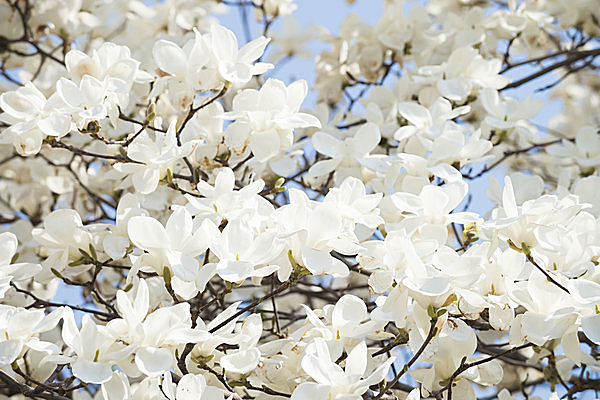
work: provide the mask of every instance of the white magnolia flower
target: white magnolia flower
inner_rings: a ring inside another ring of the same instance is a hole
[[[253,314],[246,318],[235,333],[235,341],[239,347],[237,351],[229,352],[220,359],[220,365],[227,371],[235,373],[246,374],[250,373],[259,363],[261,354],[260,350],[256,347],[262,333],[263,327],[261,318],[259,314]]]
[[[112,377],[112,366],[127,357],[134,350],[134,346],[127,346],[117,342],[105,327],[96,325],[88,313],[84,315],[82,321],[80,330],[76,325],[73,313],[70,308],[65,308],[63,316],[62,338],[66,345],[75,353],[70,362],[73,375],[83,382],[100,384],[109,381]]]
[[[367,348],[365,342],[361,342],[350,351],[346,359],[344,369],[337,364],[332,359],[329,348],[324,340],[320,338],[315,338],[314,342],[309,345],[302,360],[302,369],[316,382],[303,382],[292,392],[292,400],[313,400],[317,398],[324,399],[340,400],[345,399],[360,400],[362,394],[368,390],[369,386],[376,384],[384,379],[395,358],[390,358],[381,364],[367,376]]]
[[[311,139],[314,147],[316,151],[329,157],[329,159],[319,161],[312,165],[308,172],[308,177],[321,177],[333,171],[337,172],[335,176],[337,184],[349,176],[352,176],[362,180],[362,172],[361,163],[376,147],[379,144],[381,137],[378,127],[372,123],[366,123],[356,131],[354,135],[341,140],[328,133],[321,131],[314,134]]]
[[[46,355],[60,354],[60,348],[54,343],[40,339],[38,334],[52,329],[56,323],[52,324],[52,322],[59,313],[55,312],[46,316],[42,310],[28,310],[5,305],[0,306],[0,367],[7,368],[27,351],[33,352],[38,351]]]
[[[397,104],[398,113],[412,125],[401,126],[394,134],[394,139],[399,140],[407,139],[415,135],[420,135],[433,139],[441,135],[445,122],[470,112],[470,106],[463,106],[452,109],[451,103],[447,100],[443,98],[437,98],[435,102],[428,108],[414,102],[404,102]]]
[[[233,101],[232,111],[223,114],[223,118],[236,120],[227,127],[225,134],[225,143],[236,155],[241,156],[250,149],[257,161],[264,162],[276,156],[281,151],[289,150],[294,143],[294,128],[320,127],[321,125],[318,119],[310,114],[299,112],[300,107],[307,93],[307,83],[303,80],[295,81],[287,87],[282,81],[275,79],[268,79],[259,90],[251,89],[246,89],[236,95]]]
[[[134,353],[133,361],[138,370],[144,374],[151,377],[158,376],[167,371],[175,364],[174,350],[187,343],[197,343],[211,338],[209,333],[200,329],[192,329],[189,303],[180,303],[173,306],[160,308],[149,313],[150,302],[148,286],[142,278],[135,292],[127,293],[121,290],[117,292],[117,303],[118,309],[123,318],[111,320],[106,326],[106,331],[113,337],[126,344],[129,351],[128,355]],[[134,374],[133,366],[125,363],[118,364],[129,374]]]
[[[201,180],[197,186],[197,190],[204,197],[197,197],[189,195],[185,196],[188,201],[185,207],[195,217],[209,219],[219,226],[223,220],[245,219],[250,222],[263,219],[271,214],[274,208],[266,199],[257,194],[264,189],[264,181],[259,179],[235,191],[236,184],[234,172],[229,168],[222,168],[218,172],[213,185]]]
[[[163,72],[179,82],[184,82],[196,90],[207,90],[217,88],[219,84],[229,82],[236,84],[245,84],[255,75],[259,75],[274,67],[270,63],[254,62],[262,56],[269,39],[262,36],[248,43],[239,50],[236,37],[229,29],[217,24],[212,24],[209,33],[201,34],[196,30],[194,39],[187,42],[183,49],[171,41],[163,40],[157,41],[153,49],[154,61]]]
[[[107,77],[102,81],[90,75],[84,75],[77,84],[70,80],[62,77],[56,84],[56,98],[48,101],[56,100],[56,106],[62,113],[70,115],[79,129],[86,129],[88,122],[101,120],[108,116],[110,111],[113,122],[118,114],[116,98],[113,92],[118,92],[120,87]]]
[[[230,282],[239,282],[251,277],[263,278],[279,269],[278,265],[270,264],[284,250],[285,242],[277,237],[275,232],[256,232],[243,220],[238,219],[228,222],[222,233],[213,222],[207,219],[203,227],[206,231],[207,236],[211,238],[210,249],[219,259],[215,272],[223,279]]]
[[[489,88],[484,88],[480,94],[481,101],[484,108],[488,115],[484,118],[484,125],[489,130],[495,130],[499,132],[506,131],[510,133],[515,130],[519,133],[528,137],[532,137],[535,132],[535,130],[527,121],[534,117],[538,112],[544,103],[540,100],[528,100],[520,102],[510,98],[501,98],[497,90]]]
[[[362,248],[352,234],[347,234],[342,216],[337,208],[331,203],[319,203],[310,201],[304,192],[296,189],[289,189],[290,203],[276,210],[273,215],[279,223],[279,233],[286,238],[287,245],[291,248],[293,258],[300,264],[304,266],[314,275],[329,274],[335,277],[346,277],[349,273],[349,269],[344,263],[330,254],[333,249],[343,254],[357,254]],[[280,280],[286,280],[291,272],[290,262],[282,262],[278,274]]]
[[[371,320],[364,301],[356,296],[347,294],[341,297],[335,305],[326,305],[322,311],[325,321],[321,321],[315,312],[306,306],[303,307],[307,315],[307,323],[311,325],[302,327],[299,331],[294,333],[294,337],[302,337],[302,340],[310,340],[311,337],[321,337],[331,342],[341,340],[344,348],[349,351],[360,342],[362,338],[367,337],[374,339],[380,339],[387,335],[379,336],[386,322]]]
[[[75,211],[71,209],[55,210],[45,217],[43,224],[43,228],[34,228],[32,231],[33,238],[43,246],[49,256],[41,263],[44,268],[43,276],[46,278],[52,277],[51,268],[59,272],[63,272],[71,260],[77,260],[81,258],[80,248],[88,253],[92,237],[83,225],[80,215]],[[69,267],[73,271],[78,271],[76,267]],[[89,266],[80,267],[87,269]]]
[[[187,300],[196,295],[198,291],[203,291],[207,282],[215,274],[215,267],[208,265],[200,267],[198,256],[205,252],[209,245],[209,241],[204,229],[195,228],[192,218],[185,208],[180,207],[175,210],[168,219],[165,227],[156,219],[146,216],[134,216],[128,220],[128,232],[131,242],[139,248],[147,252],[140,257],[135,264],[135,269],[151,266],[158,274],[163,275],[164,269],[168,267],[172,273],[172,279],[173,291]]]
[[[72,128],[73,124],[70,117],[54,110],[52,106],[48,104],[45,96],[36,87],[33,83],[28,82],[23,86],[14,91],[5,92],[0,95],[0,107],[3,111],[0,115],[0,121],[10,126],[2,131],[0,143],[12,143],[16,151],[22,155],[33,155],[39,153],[44,136],[55,136],[59,138],[67,134]]]
[[[121,184],[120,187],[127,187],[132,184],[137,191],[143,194],[149,194],[156,190],[160,180],[167,174],[167,170],[171,169],[176,161],[190,153],[193,148],[194,142],[187,142],[182,146],[177,146],[176,129],[176,121],[172,121],[165,133],[157,131],[144,130],[128,147],[127,152],[128,157],[139,163],[118,163],[114,165],[115,170],[128,176]],[[109,176],[109,178],[117,175],[116,173]]]
[[[569,157],[579,164],[582,170],[593,172],[600,164],[600,140],[596,128],[591,126],[585,126],[577,132],[574,143],[566,139],[562,141],[562,146],[558,145],[549,146],[547,152],[552,155],[563,157]]]
[[[71,50],[65,56],[65,64],[71,80],[78,84],[85,75],[92,76],[100,81],[104,81],[106,78],[110,79],[111,85],[114,85],[118,103],[121,108],[127,108],[129,101],[129,97],[132,86],[134,82],[147,82],[151,80],[151,76],[146,72],[139,69],[140,62],[131,57],[131,50],[126,46],[120,46],[110,42],[105,42],[97,49],[93,50],[91,56],[79,50]]]
[[[441,96],[453,101],[464,101],[473,89],[485,88],[500,89],[510,82],[508,78],[498,75],[502,65],[501,60],[497,59],[486,60],[481,56],[477,50],[469,46],[467,47],[460,47],[453,51],[446,61],[439,65],[426,66],[419,68],[418,72],[422,77],[415,77],[416,81],[430,82],[434,85]]]

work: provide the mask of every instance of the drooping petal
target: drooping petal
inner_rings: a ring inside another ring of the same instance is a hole
[[[82,381],[88,383],[101,384],[109,381],[112,376],[112,370],[110,365],[105,363],[93,362],[80,357],[71,365],[72,369],[73,375]]]

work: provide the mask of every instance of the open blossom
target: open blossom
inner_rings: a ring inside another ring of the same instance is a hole
[[[273,67],[270,63],[254,62],[261,57],[269,40],[262,36],[248,43],[239,50],[236,37],[229,29],[217,24],[212,24],[208,33],[202,34],[196,30],[194,39],[187,42],[183,49],[173,42],[165,40],[160,40],[154,45],[153,52],[154,60],[163,73],[168,74],[170,78],[188,84],[194,89],[206,90],[217,88],[219,84],[229,82],[236,84],[245,84],[255,75],[260,75]]]
[[[359,343],[349,352],[343,369],[335,363],[328,347],[323,339],[316,338],[314,342],[307,347],[306,354],[302,360],[302,369],[316,382],[304,382],[297,387],[292,395],[293,400],[310,400],[316,397],[336,400],[349,399],[358,400],[362,398],[362,394],[367,391],[368,387],[381,381],[385,376],[389,367],[394,360],[392,357],[367,375],[367,348],[364,342]]]
[[[246,89],[235,96],[231,112],[223,114],[223,118],[236,120],[227,127],[225,134],[225,144],[235,153],[240,156],[251,150],[258,161],[264,162],[276,156],[281,151],[290,150],[294,141],[294,128],[320,127],[321,125],[318,119],[310,114],[299,112],[300,107],[306,96],[308,88],[304,80],[296,81],[287,86],[281,81],[276,79],[268,79],[260,90]]]
[[[72,122],[68,116],[53,110],[52,105],[48,104],[45,96],[37,89],[33,83],[28,82],[25,86],[11,92],[5,92],[0,95],[0,107],[3,112],[0,116],[0,121],[11,125],[3,131],[0,139],[1,143],[12,143],[18,154],[29,155],[37,154],[41,147],[43,139],[47,136],[63,137],[72,129]]]
[[[347,177],[352,176],[362,180],[361,161],[369,155],[376,147],[379,143],[381,138],[378,127],[372,123],[366,123],[355,132],[353,136],[345,138],[342,140],[333,136],[326,132],[320,131],[316,133],[312,136],[312,143],[316,151],[329,157],[329,159],[319,161],[312,165],[308,173],[310,177],[320,177],[336,170],[336,181],[341,182]]]
[[[120,163],[115,166],[115,170],[128,177],[120,184],[125,187],[132,184],[136,190],[143,194],[148,194],[154,191],[157,187],[161,178],[167,174],[167,170],[172,167],[176,160],[188,154],[193,149],[193,142],[186,142],[182,147],[177,144],[175,123],[173,122],[169,126],[166,132],[145,130],[138,136],[134,140],[128,148],[127,153],[128,157],[139,163]],[[114,173],[115,177],[119,174]]]
[[[151,267],[158,273],[162,275],[165,268],[169,268],[172,273],[172,285],[176,293],[187,299],[195,296],[198,291],[203,291],[207,282],[216,271],[209,265],[200,268],[198,257],[208,248],[209,243],[204,229],[194,228],[192,217],[185,208],[179,208],[170,215],[165,227],[156,219],[146,216],[135,216],[129,219],[127,227],[130,240],[136,246],[145,251],[137,261],[136,268]]]
[[[435,86],[439,95],[453,101],[463,101],[475,89],[483,88],[500,89],[505,86],[510,80],[498,74],[503,63],[498,59],[485,60],[473,47],[460,47],[453,51],[448,60],[440,65],[430,66],[423,66],[418,71],[419,74],[418,81],[425,82],[432,82]]]
[[[136,366],[123,364],[119,364],[130,373],[136,370],[148,376],[158,376],[170,369],[175,362],[174,349],[180,345],[190,342],[200,342],[210,337],[206,331],[192,328],[189,304],[183,303],[168,307],[164,307],[151,312],[148,285],[141,279],[134,297],[122,291],[117,291],[117,306],[123,318],[113,320],[104,328],[110,336],[116,338],[119,342],[127,344],[128,354],[134,354],[133,360]]]
[[[250,277],[265,277],[276,271],[280,267],[270,263],[281,253],[284,247],[284,241],[278,238],[275,232],[255,232],[247,223],[239,218],[228,223],[221,233],[215,224],[209,221],[204,225],[207,234],[212,240],[210,247],[212,251],[219,259],[215,272],[223,279],[230,282],[238,282]]]
[[[129,93],[134,82],[148,82],[151,78],[150,74],[140,69],[140,62],[131,57],[131,50],[126,46],[120,46],[110,42],[105,42],[97,49],[93,50],[91,57],[84,52],[77,50],[72,50],[67,53],[65,57],[65,64],[70,77],[77,84],[84,76],[89,75],[101,81],[108,78],[117,98],[117,103],[123,108],[127,108],[129,104]]]

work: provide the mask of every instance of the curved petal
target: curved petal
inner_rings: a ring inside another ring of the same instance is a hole
[[[160,178],[160,172],[159,168],[149,167],[143,167],[142,169],[135,172],[132,176],[132,181],[135,189],[142,194],[148,194],[153,192],[157,188]]]
[[[165,348],[145,347],[140,347],[137,351],[135,357],[135,363],[141,372],[150,377],[158,376],[169,370],[174,363],[175,359],[170,349]]]
[[[187,58],[183,50],[176,44],[170,41],[164,40],[158,40],[153,47],[153,58],[158,67],[163,71],[178,77],[184,77],[187,69]]]
[[[109,364],[94,362],[82,358],[78,358],[72,365],[72,369],[73,375],[82,381],[88,383],[102,384],[109,381],[112,376],[112,370]]]
[[[240,49],[237,57],[240,62],[249,63],[253,62],[263,55],[265,49],[271,39],[261,36],[260,37],[247,43]]]
[[[170,241],[165,229],[160,222],[153,218],[145,216],[133,216],[128,222],[128,234],[133,244],[142,249],[148,251],[152,249],[161,249],[168,248]]]
[[[223,356],[220,361],[221,365],[226,371],[245,374],[253,370],[259,363],[261,354],[257,348],[253,347],[246,350],[241,350],[234,353]]]
[[[311,139],[313,146],[317,152],[326,155],[330,157],[336,157],[340,155],[342,151],[343,145],[341,141],[327,133],[320,131],[314,134]]]
[[[206,381],[203,375],[186,374],[182,377],[177,386],[176,395],[176,400],[196,400],[202,398],[206,388]]]
[[[250,137],[250,146],[257,162],[263,162],[277,155],[279,151],[281,143],[280,142],[280,138],[278,132],[274,129],[269,129],[269,130],[257,132],[258,131],[253,132]]]
[[[291,396],[291,400],[306,400],[325,399],[329,397],[331,386],[310,382],[306,382],[300,384],[294,391]]]

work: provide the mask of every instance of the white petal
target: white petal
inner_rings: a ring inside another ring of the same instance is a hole
[[[143,216],[133,216],[128,222],[128,234],[133,244],[142,249],[149,251],[153,249],[169,248],[170,240],[166,232],[165,228],[154,218]]]
[[[177,386],[176,395],[176,400],[196,400],[202,398],[206,388],[206,381],[203,375],[199,375],[187,374],[182,377]]]
[[[367,312],[367,308],[364,302],[359,298],[357,296],[346,294],[338,301],[334,307],[331,318],[332,318],[332,326],[339,329],[348,325],[356,326],[357,325],[368,317]]]
[[[166,348],[142,347],[137,350],[135,357],[135,363],[141,372],[150,377],[158,376],[167,371],[171,368],[175,360],[175,359],[170,349]]]
[[[319,161],[311,166],[308,172],[308,176],[314,178],[324,176],[328,174],[336,169],[340,163],[340,159],[330,159],[324,160]]]
[[[109,364],[94,362],[79,357],[72,365],[72,371],[74,376],[87,383],[101,384],[110,380],[112,376],[112,370]]]
[[[365,371],[367,362],[367,351],[366,342],[362,341],[352,349],[348,355],[346,361],[345,370],[346,374],[356,379],[360,379],[363,375]]]
[[[187,69],[187,58],[183,50],[179,46],[172,42],[165,40],[160,40],[154,45],[153,52],[153,56],[156,63],[161,70],[175,76],[184,77]]]
[[[265,131],[256,131],[251,134],[250,139],[250,146],[257,162],[264,162],[278,154],[280,147],[280,138],[278,132],[274,129],[270,129]]]
[[[446,98],[450,100],[459,101],[463,100],[467,97],[471,90],[472,86],[470,82],[465,78],[454,78],[456,79],[442,80],[437,81],[437,88],[441,95]]]
[[[71,129],[73,123],[70,117],[66,115],[57,113],[54,113],[49,116],[43,119],[38,122],[38,126],[44,134],[51,136],[56,136],[60,138],[68,133]]]
[[[238,60],[242,62],[250,63],[256,60],[263,55],[264,51],[266,47],[270,41],[270,39],[263,36],[262,36],[248,43],[242,47],[239,51],[238,56]]]
[[[2,266],[10,264],[12,258],[17,251],[18,243],[16,236],[10,232],[5,232],[0,234],[0,266]]]
[[[367,123],[360,128],[356,134],[353,139],[353,143],[355,147],[355,152],[358,154],[366,154],[370,152],[379,144],[381,137],[379,129],[374,123]]]
[[[432,122],[430,113],[426,108],[416,103],[412,102],[402,102],[397,105],[398,111],[404,118],[417,127],[420,128],[427,126],[431,126]]]
[[[234,353],[223,356],[220,361],[221,365],[226,371],[245,374],[253,370],[259,363],[261,354],[257,348],[253,347],[246,350],[241,350]]]
[[[17,359],[23,348],[23,340],[19,339],[13,340],[8,340],[0,342],[0,366],[4,367],[9,365]]]
[[[101,385],[101,391],[103,396],[105,400],[121,400],[130,398],[130,390],[129,383],[128,379],[126,375],[120,371],[114,371],[111,379],[107,382]]]
[[[306,382],[300,384],[294,391],[291,396],[291,400],[308,400],[325,399],[329,398],[331,387],[332,386],[319,384],[311,382]]]
[[[148,194],[153,192],[157,188],[160,178],[160,173],[159,169],[149,166],[148,167],[144,167],[139,170],[132,175],[132,181],[134,186],[136,190],[142,194]]]
[[[217,268],[217,274],[223,279],[230,282],[238,282],[243,280],[251,276],[253,269],[253,265],[246,261],[227,260],[223,260],[218,263]]]
[[[166,232],[168,237],[175,238],[181,243],[189,238],[191,234],[193,225],[192,218],[188,211],[183,207],[178,207],[171,215],[168,220],[166,224]]]
[[[313,146],[317,152],[321,153],[330,157],[337,157],[341,153],[343,145],[338,139],[334,137],[327,133],[319,131],[314,134],[311,139]]]
[[[586,336],[595,343],[600,344],[600,314],[595,314],[595,315],[582,318],[581,325],[582,325],[582,329]]]

